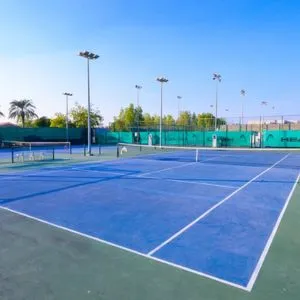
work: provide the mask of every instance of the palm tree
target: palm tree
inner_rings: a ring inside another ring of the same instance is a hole
[[[3,117],[4,115],[0,110],[0,117]]]
[[[25,119],[29,119],[35,117],[37,117],[37,115],[34,110],[35,110],[36,107],[33,105],[32,101],[27,99],[22,99],[24,100],[14,100],[10,102],[9,117],[10,118],[17,118],[18,122],[20,119],[22,123],[22,126],[24,129]]]

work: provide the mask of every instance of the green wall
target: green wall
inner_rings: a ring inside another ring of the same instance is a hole
[[[30,128],[8,127],[0,127],[0,140],[21,141],[66,141],[66,129],[62,128]],[[69,140],[74,144],[80,143],[84,143],[86,135],[86,130],[81,128],[69,128]]]
[[[211,147],[213,134],[218,135],[218,147],[251,147],[251,139],[252,131],[194,131],[176,130],[172,131],[162,131],[162,145],[193,146]],[[33,141],[66,141],[66,130],[63,128],[30,128],[8,127],[0,128],[0,140]],[[300,130],[263,130],[263,147],[278,147],[283,148],[300,147]],[[102,144],[112,145],[120,142],[125,143],[134,143],[134,134],[131,132],[111,132],[104,129],[96,129],[96,142]],[[83,128],[69,128],[69,138],[72,144],[82,144],[86,143],[87,130]],[[153,144],[159,144],[160,140],[159,131],[140,131],[140,142],[143,144],[148,144],[148,136],[151,132]]]

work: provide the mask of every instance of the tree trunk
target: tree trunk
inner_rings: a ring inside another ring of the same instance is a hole
[[[25,118],[24,114],[21,115],[22,122],[22,126],[24,129],[25,123]]]

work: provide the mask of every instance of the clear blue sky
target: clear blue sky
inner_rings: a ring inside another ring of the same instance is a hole
[[[121,108],[136,100],[135,83],[143,86],[140,96],[140,102],[145,112],[159,114],[160,90],[155,78],[162,75],[170,80],[164,90],[164,112],[177,115],[177,95],[182,96],[181,109],[199,112],[211,111],[210,105],[215,101],[215,84],[212,79],[212,72],[219,72],[223,77],[219,92],[219,116],[240,116],[240,89],[246,89],[245,115],[252,116],[261,114],[261,101],[268,101],[269,105],[264,108],[264,114],[300,114],[299,70],[300,40],[300,1],[296,0],[166,0],[137,1],[129,0],[84,1],[44,0],[2,0],[0,14],[0,100],[1,110],[7,115],[10,100],[26,98],[32,99],[39,115],[53,116],[54,112],[65,112],[65,100],[61,92],[74,92],[70,106],[76,101],[83,105],[87,104],[86,61],[76,54],[82,50],[92,51],[100,55],[99,59],[91,63],[91,100],[104,116],[106,125]]]

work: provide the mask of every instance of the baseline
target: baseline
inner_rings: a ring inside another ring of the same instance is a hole
[[[243,286],[238,284],[215,277],[211,275],[194,270],[162,259],[154,257],[132,249],[101,239],[88,234],[83,233],[63,226],[52,223],[36,217],[8,208],[4,206],[0,205],[0,209],[16,214],[29,219],[33,220],[64,231],[81,236],[81,237],[93,240],[101,243],[136,255],[141,257],[167,265],[171,266],[175,268],[206,278],[210,279],[223,284],[243,290],[249,292],[249,290]]]

